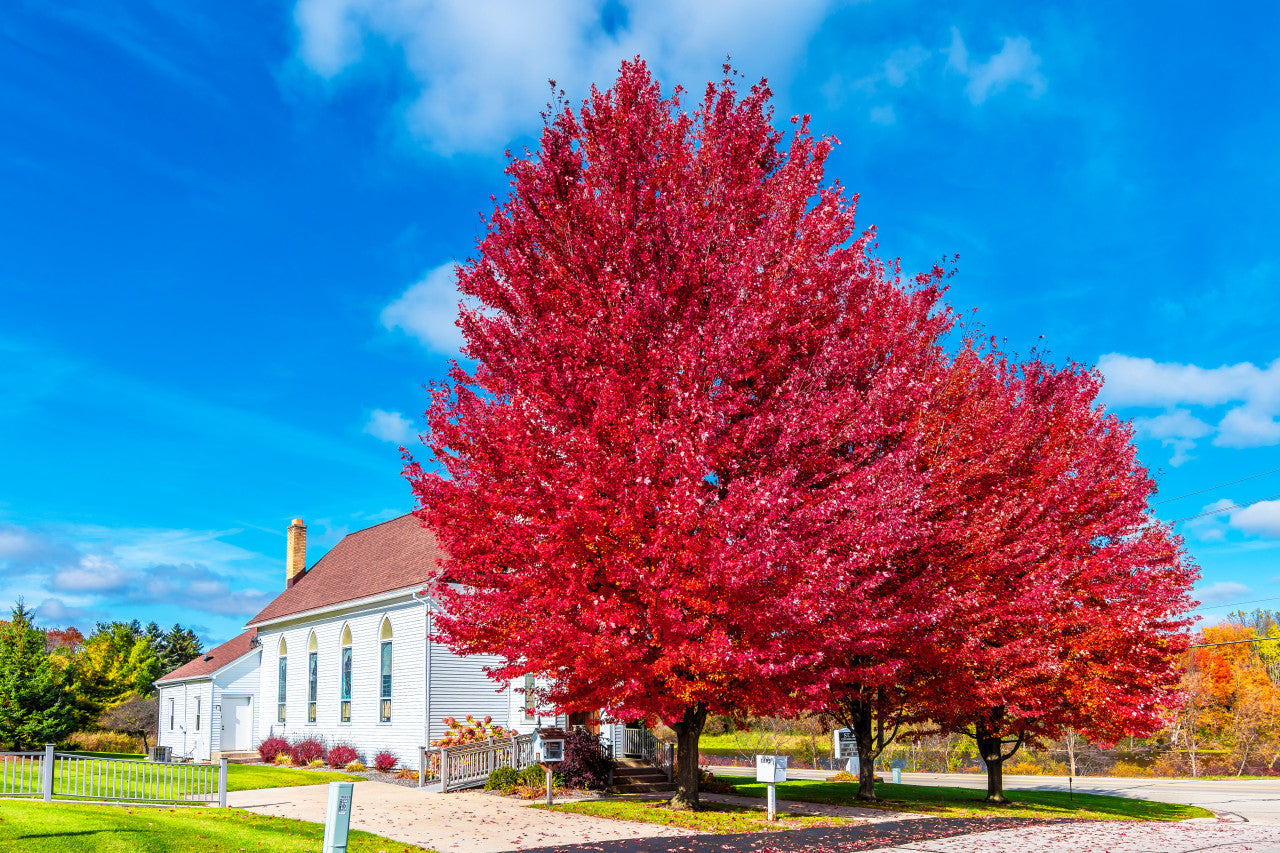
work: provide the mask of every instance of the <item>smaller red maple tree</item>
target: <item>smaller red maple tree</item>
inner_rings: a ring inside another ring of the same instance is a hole
[[[947,663],[939,667],[936,653],[906,676],[917,688],[914,716],[942,729],[974,736],[988,769],[988,800],[1003,802],[1002,765],[1020,746],[1073,729],[1106,743],[1125,735],[1143,735],[1160,726],[1159,705],[1176,690],[1179,657],[1187,648],[1191,586],[1199,575],[1175,535],[1151,516],[1147,502],[1155,486],[1137,459],[1130,428],[1095,404],[1102,376],[1074,364],[1059,369],[1035,359],[1014,367],[996,355],[967,349],[954,362],[955,381],[941,386],[927,464],[934,541],[919,557],[943,575],[956,605],[931,638]]]

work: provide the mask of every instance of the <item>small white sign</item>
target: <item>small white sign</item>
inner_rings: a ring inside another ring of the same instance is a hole
[[[788,757],[776,755],[756,755],[756,781],[768,783],[786,782],[786,776]]]
[[[344,815],[349,813],[350,801],[350,796],[343,796],[338,799],[337,813],[340,815]]]
[[[836,729],[833,736],[833,748],[836,759],[844,759],[856,756],[857,752],[856,742],[853,731],[847,728]]]

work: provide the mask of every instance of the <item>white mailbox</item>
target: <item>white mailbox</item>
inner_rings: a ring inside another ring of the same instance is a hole
[[[558,729],[537,729],[534,733],[532,748],[535,760],[539,763],[545,764],[550,763],[558,763],[564,761],[564,733]]]
[[[786,776],[788,757],[777,755],[756,755],[756,778],[758,782],[772,783],[785,782]]]

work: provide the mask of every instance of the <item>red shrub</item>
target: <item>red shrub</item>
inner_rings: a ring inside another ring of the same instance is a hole
[[[327,751],[323,743],[313,738],[308,738],[293,745],[290,751],[295,766],[306,766],[313,760],[326,758]]]
[[[374,765],[378,771],[385,773],[391,772],[398,764],[398,760],[395,754],[388,751],[382,751],[377,754],[374,759]]]
[[[258,750],[261,760],[268,763],[274,762],[277,756],[282,753],[290,753],[290,746],[285,738],[277,737],[270,737],[262,742],[259,746]]]
[[[335,746],[329,750],[327,760],[330,766],[336,769],[340,769],[344,767],[348,764],[359,759],[357,751],[351,746],[344,744],[340,744]]]

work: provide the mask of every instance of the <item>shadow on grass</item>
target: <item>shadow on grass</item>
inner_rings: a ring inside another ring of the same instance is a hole
[[[1072,794],[1058,791],[1028,790],[1006,791],[1011,803],[1000,805],[984,803],[985,791],[965,788],[912,785],[877,784],[878,803],[864,803],[856,801],[857,783],[800,780],[778,784],[777,791],[778,799],[848,806],[859,806],[889,810],[941,815],[950,814],[980,817],[1122,819],[1156,821],[1174,821],[1211,815],[1208,811],[1192,806],[1097,794]],[[764,798],[765,786],[752,780],[738,780],[726,777],[739,795]]]
[[[852,851],[881,849],[971,833],[1038,825],[1049,821],[1020,819],[954,818],[922,818],[909,820],[833,827],[821,827],[760,833],[713,834],[660,838],[643,838],[525,849],[522,853],[659,853],[663,851],[679,851],[683,853],[725,853],[729,851],[808,851],[827,850]]]

